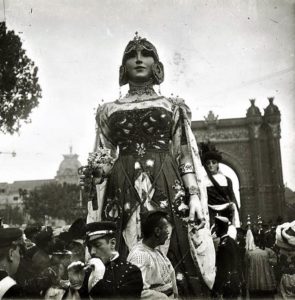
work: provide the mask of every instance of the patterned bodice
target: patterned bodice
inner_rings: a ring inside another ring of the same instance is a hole
[[[109,121],[110,134],[113,144],[118,145],[121,154],[128,153],[136,153],[139,155],[143,155],[145,151],[168,151],[169,141],[171,138],[171,133],[172,113],[160,107],[151,107],[146,109],[118,111],[111,115]]]
[[[170,99],[162,97],[157,97],[156,99],[138,102],[124,103],[117,102],[108,103],[101,109],[99,122],[103,136],[115,147],[119,147],[120,155],[129,154],[133,154],[143,156],[148,152],[165,152],[169,150],[170,142],[173,138],[177,121],[177,111],[175,103]]]

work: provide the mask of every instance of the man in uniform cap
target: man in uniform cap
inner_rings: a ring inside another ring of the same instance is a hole
[[[20,298],[22,295],[22,289],[11,276],[15,274],[18,268],[20,262],[21,254],[21,250],[23,246],[23,234],[21,230],[17,228],[1,228],[0,231],[0,299],[11,298]]]
[[[105,269],[102,277],[100,270],[94,270],[99,272],[101,277],[96,279],[91,269],[86,273],[82,288],[79,290],[81,297],[90,296],[92,298],[124,298],[126,299],[139,298],[143,287],[142,275],[140,269],[132,264],[121,258],[116,250],[116,240],[115,236],[117,228],[114,222],[96,222],[87,224],[86,229],[86,243],[92,259],[99,259],[104,263]],[[91,258],[88,264],[92,265]]]
[[[236,298],[240,295],[241,291],[241,279],[240,277],[242,273],[240,269],[241,267],[239,259],[239,252],[238,247],[236,241],[229,236],[227,232],[228,232],[229,221],[228,218],[220,216],[216,216],[215,219],[216,234],[220,239],[217,251],[216,260],[216,276],[214,284],[212,289],[212,293],[214,297],[232,298]]]

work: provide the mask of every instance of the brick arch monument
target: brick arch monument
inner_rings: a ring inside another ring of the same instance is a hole
[[[218,150],[222,152],[223,158],[222,162],[232,168],[235,172],[239,180],[240,190],[241,212],[241,220],[245,223],[248,213],[255,218],[259,213],[266,222],[271,220],[275,222],[278,216],[283,216],[284,200],[284,188],[282,172],[280,141],[280,112],[277,106],[273,104],[274,98],[268,98],[269,104],[264,110],[263,116],[257,106],[256,108],[254,99],[250,100],[251,104],[244,118],[220,119],[210,110],[204,121],[192,121],[192,129],[198,142],[206,142],[209,140],[215,144]]]

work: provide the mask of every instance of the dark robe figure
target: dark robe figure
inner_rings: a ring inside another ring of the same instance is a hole
[[[217,216],[215,217],[216,231],[217,236],[220,237],[220,242],[218,246],[216,260],[216,276],[214,285],[212,290],[212,294],[214,297],[233,298],[237,298],[241,294],[242,290],[242,273],[238,246],[235,240],[230,237],[227,233],[229,221],[226,217]]]
[[[209,142],[200,144],[202,162],[204,166],[207,173],[206,182],[207,191],[208,197],[208,204],[210,219],[210,224],[213,225],[215,216],[218,215],[226,217],[230,220],[231,224],[236,227],[240,227],[239,211],[236,198],[234,193],[231,179],[226,176],[220,172],[219,168],[219,164],[222,160],[222,156],[220,152],[216,148],[214,144]]]

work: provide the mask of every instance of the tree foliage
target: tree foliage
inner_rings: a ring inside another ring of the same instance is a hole
[[[0,210],[0,215],[3,219],[3,222],[7,224],[10,224],[19,225],[23,224],[25,220],[22,210],[18,207],[12,207],[7,205],[5,208]]]
[[[24,197],[24,205],[26,210],[35,221],[39,221],[44,223],[44,219],[45,215],[49,216],[53,218],[57,218],[62,219],[69,223],[73,221],[79,217],[83,217],[83,209],[79,205],[80,193],[80,189],[78,185],[65,183],[61,184],[57,182],[47,184],[43,185],[29,192],[27,196]],[[86,203],[84,202],[82,207],[86,207]]]
[[[22,43],[18,35],[17,35],[12,31],[7,30],[5,22],[0,22],[0,131],[11,134],[18,131],[21,125],[21,121],[29,122],[29,115],[32,109],[38,105],[41,97],[41,89],[38,83],[38,79],[37,74],[38,70],[33,61],[28,58],[24,49],[22,49]]]

